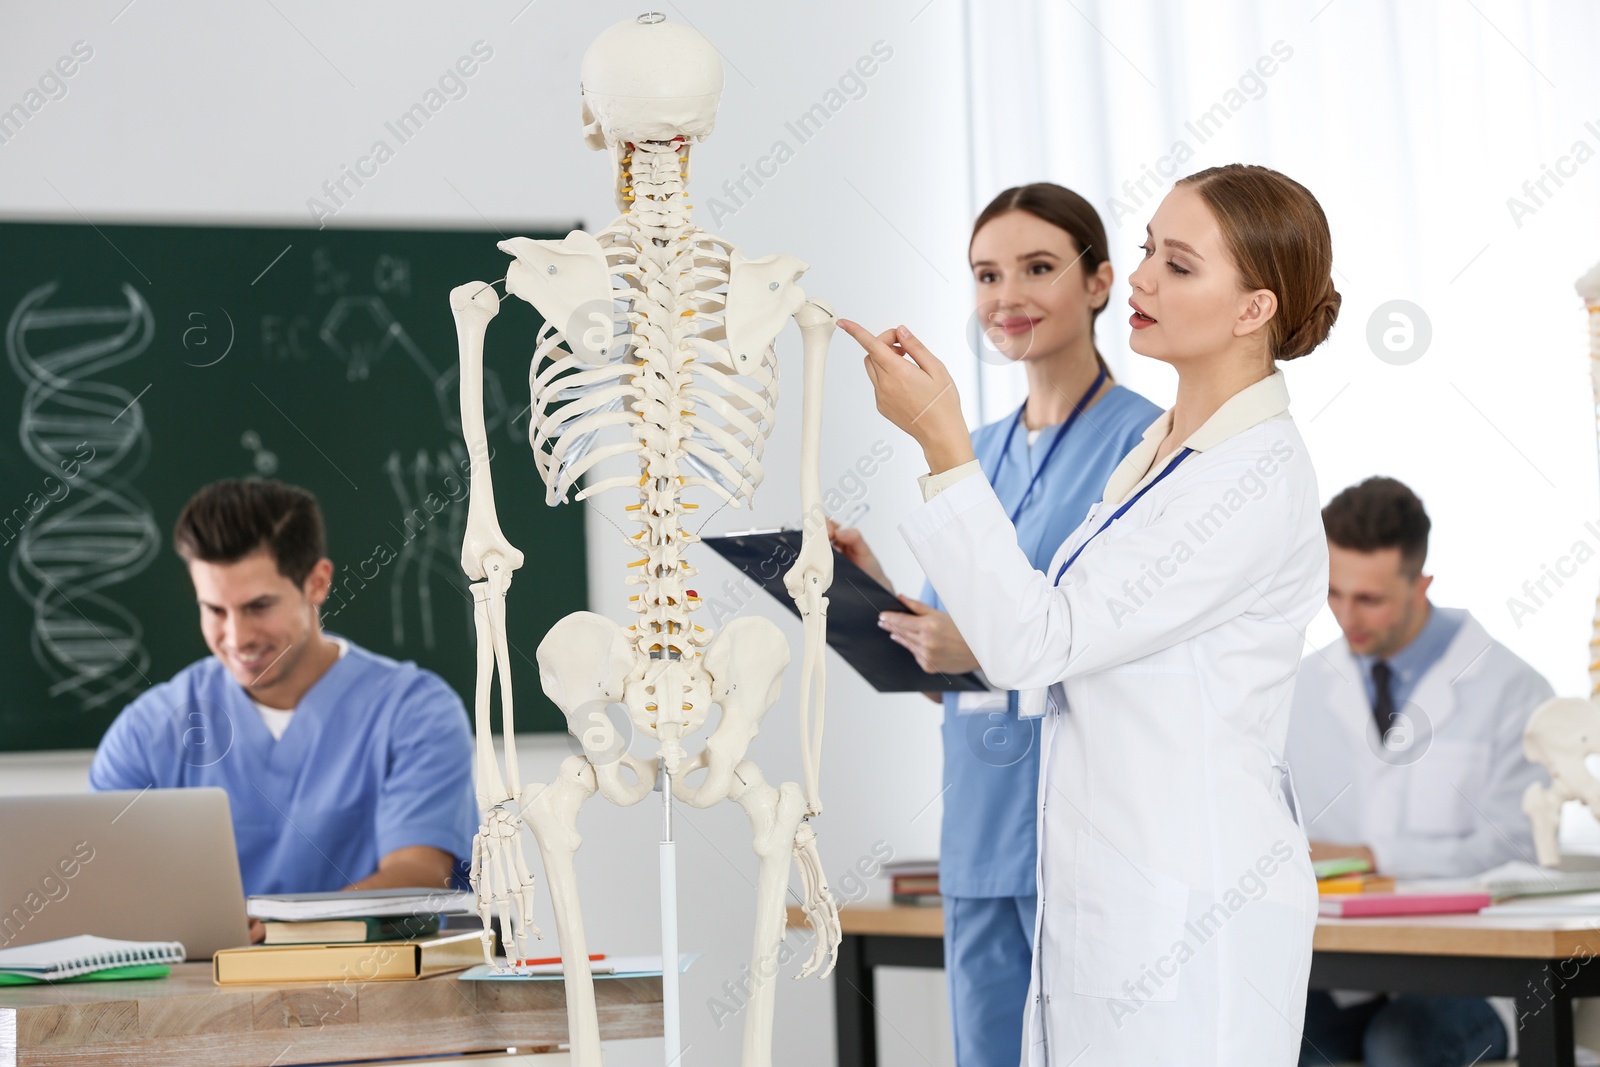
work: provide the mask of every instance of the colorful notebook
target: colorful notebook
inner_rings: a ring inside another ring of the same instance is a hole
[[[0,949],[0,980],[7,984],[69,980],[103,972],[127,969],[138,973],[104,974],[108,978],[159,977],[168,973],[166,965],[184,962],[186,948],[179,942],[144,942],[103,938],[90,935],[79,935],[15,948]],[[158,974],[149,968],[159,968]]]
[[[1475,913],[1490,905],[1491,897],[1486,893],[1360,893],[1319,898],[1319,916],[1339,918]]]

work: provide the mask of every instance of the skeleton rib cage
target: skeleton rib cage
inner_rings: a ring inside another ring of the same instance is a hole
[[[698,539],[679,528],[679,516],[700,506],[679,499],[684,489],[703,487],[724,504],[747,506],[762,478],[761,455],[772,426],[779,382],[773,343],[754,353],[731,353],[725,323],[733,246],[690,225],[664,248],[636,212],[596,236],[615,280],[611,299],[583,304],[565,332],[548,322],[540,330],[530,376],[532,412],[529,435],[550,505],[564,500],[583,476],[610,458],[634,454],[640,461],[639,473],[601,477],[571,496],[575,502],[612,489],[636,488],[641,500],[630,508],[644,528],[634,536],[644,554],[628,584],[646,587],[631,603],[642,616],[638,649],[658,659],[689,656],[711,636],[687,620],[698,599],[685,582],[696,572],[682,558],[682,548]]]

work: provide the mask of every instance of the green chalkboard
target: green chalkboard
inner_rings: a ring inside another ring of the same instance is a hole
[[[93,747],[124,704],[206,653],[190,581],[170,545],[172,524],[185,501],[203,483],[226,477],[272,476],[311,489],[322,503],[336,573],[324,626],[374,651],[435,669],[471,704],[475,638],[459,551],[467,509],[457,396],[456,341],[447,292],[467,280],[501,278],[508,262],[496,232],[0,223],[0,317],[6,327],[0,399],[0,750]],[[565,729],[559,714],[539,693],[532,650],[555,619],[587,605],[582,507],[547,508],[527,439],[528,370],[539,320],[532,307],[514,300],[494,322],[488,340],[485,400],[501,524],[528,558],[507,605],[520,729]]]

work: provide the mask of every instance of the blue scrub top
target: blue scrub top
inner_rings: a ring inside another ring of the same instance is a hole
[[[92,790],[216,786],[228,793],[245,894],[333,891],[373,874],[382,856],[404,846],[431,845],[452,855],[466,863],[478,820],[473,786],[472,741],[463,702],[438,675],[367,651],[353,644],[304,695],[281,739],[275,740],[245,691],[213,656],[189,665],[169,681],[147,691],[122,711],[102,740],[89,772]]]
[[[1036,892],[1036,809],[1039,766],[1038,721],[1008,712],[1005,692],[986,694],[984,707],[965,714],[958,710],[958,694],[945,693],[943,726],[944,786],[940,860],[940,892],[951,897],[1023,897]],[[1111,473],[1163,411],[1144,397],[1117,384],[1078,418],[1039,478],[1016,523],[1019,543],[1035,568],[1042,571],[1102,494]],[[1000,454],[1015,413],[974,431],[974,451],[1007,513],[1015,510],[1058,428],[1046,426],[1030,447],[1024,427],[1018,426],[1006,455]],[[943,610],[930,584],[922,599]]]

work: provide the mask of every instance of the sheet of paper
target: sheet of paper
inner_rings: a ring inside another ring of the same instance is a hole
[[[594,979],[636,977],[654,977],[662,975],[662,956],[616,956],[591,963]],[[524,969],[527,973],[500,972],[483,963],[460,974],[460,980],[558,981],[564,979],[561,965],[539,965]],[[681,953],[679,959],[679,970],[682,974],[705,953],[697,951]]]

